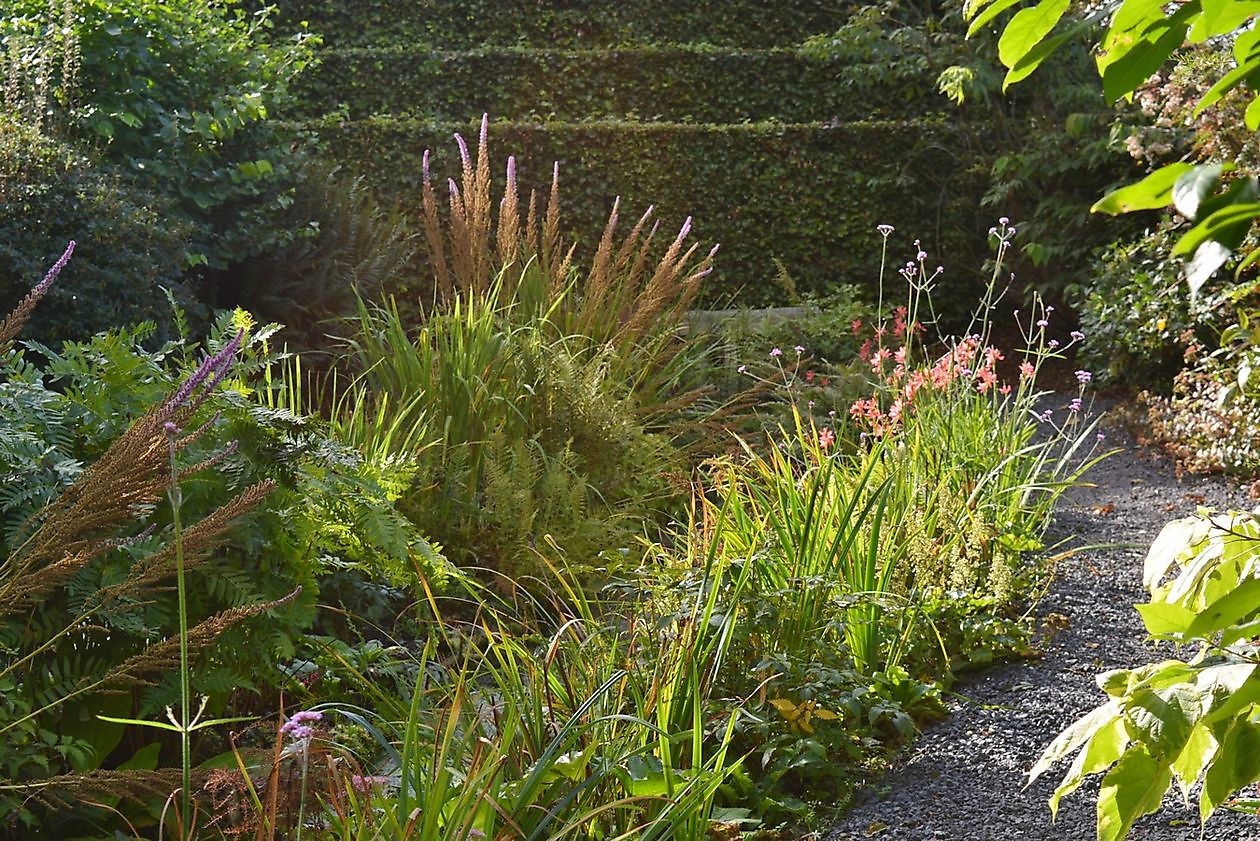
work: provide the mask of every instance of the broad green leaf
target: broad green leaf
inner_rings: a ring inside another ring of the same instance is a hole
[[[1174,777],[1188,805],[1189,792],[1215,755],[1219,747],[1219,743],[1206,725],[1199,723],[1192,730],[1182,750],[1172,765]]]
[[[1034,6],[1022,9],[1011,18],[999,39],[998,50],[999,59],[1007,67],[1012,69],[1042,41],[1052,31],[1069,7],[1071,0],[1042,0]]]
[[[1188,22],[1197,10],[1197,3],[1191,3],[1181,7],[1172,17],[1161,17],[1139,33],[1139,37],[1124,50],[1100,56],[1098,62],[1099,72],[1103,79],[1104,93],[1109,101],[1116,101],[1123,97],[1131,99],[1133,92],[1144,82],[1161,68],[1170,55],[1184,43]]]
[[[1121,841],[1137,818],[1157,810],[1171,782],[1172,773],[1169,765],[1154,758],[1144,748],[1138,747],[1129,750],[1104,777],[1097,803],[1097,841]]]
[[[1120,59],[1147,37],[1151,28],[1166,22],[1166,15],[1161,0],[1125,0],[1116,11],[1109,24],[1096,59],[1099,75],[1103,74],[1107,66]]]
[[[1069,770],[1050,798],[1049,804],[1053,818],[1057,816],[1057,812],[1061,799],[1076,790],[1087,776],[1101,772],[1109,767],[1121,757],[1129,742],[1128,732],[1123,718],[1117,716],[1098,729],[1079,752]]]
[[[1156,170],[1140,181],[1118,189],[1106,195],[1091,207],[1091,212],[1114,215],[1142,210],[1163,208],[1170,204],[1172,190],[1178,178],[1193,166],[1187,163],[1174,163]]]
[[[1102,728],[1120,719],[1122,708],[1118,701],[1113,700],[1096,708],[1083,716],[1059,734],[1047,747],[1029,772],[1028,785],[1034,781],[1060,759],[1074,751],[1081,746]]]
[[[966,38],[971,38],[974,34],[993,20],[1004,11],[1023,0],[997,0],[985,8],[971,23],[966,34]]]
[[[1256,96],[1248,105],[1244,114],[1244,120],[1248,129],[1252,131],[1260,130],[1260,96]]]
[[[1151,603],[1134,605],[1149,633],[1156,637],[1183,636],[1196,616],[1195,612],[1180,605],[1163,602],[1153,602]]]
[[[1021,81],[1030,75],[1061,46],[1074,36],[1075,31],[1071,31],[1041,42],[1025,55],[1008,71],[1003,81],[1003,91],[1007,90],[1010,86]]]
[[[1253,577],[1242,581],[1226,595],[1211,603],[1202,610],[1187,629],[1186,633],[1190,636],[1201,638],[1207,638],[1228,627],[1250,619],[1260,610],[1260,578]]]
[[[1187,256],[1203,242],[1209,239],[1215,239],[1218,234],[1242,222],[1249,222],[1260,214],[1260,203],[1243,203],[1218,210],[1197,224],[1181,238],[1175,246],[1173,252],[1177,256]]]
[[[1222,173],[1234,168],[1232,164],[1217,163],[1217,164],[1195,166],[1180,176],[1175,183],[1172,192],[1173,203],[1178,212],[1192,221],[1198,214],[1200,203],[1215,192]]]
[[[1245,719],[1236,720],[1220,739],[1220,746],[1206,773],[1200,799],[1200,817],[1205,821],[1222,802],[1236,791],[1260,778],[1260,725]]]
[[[1191,42],[1200,43],[1210,38],[1229,33],[1237,29],[1246,21],[1260,12],[1260,3],[1255,0],[1201,0],[1202,12],[1192,28],[1189,37]]]
[[[1128,730],[1135,742],[1140,742],[1151,756],[1164,759],[1171,759],[1180,753],[1195,723],[1199,719],[1201,706],[1198,692],[1192,686],[1182,684],[1160,690],[1138,689],[1126,703],[1125,718],[1129,725]]]

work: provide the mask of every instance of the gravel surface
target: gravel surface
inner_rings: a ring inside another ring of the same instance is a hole
[[[1008,839],[1090,841],[1094,838],[1097,777],[1061,802],[1057,823],[1051,824],[1047,801],[1071,761],[1063,760],[1024,791],[1025,774],[1059,730],[1105,699],[1093,680],[1098,671],[1136,666],[1161,656],[1143,641],[1144,630],[1132,605],[1145,599],[1140,569],[1147,546],[1167,520],[1193,513],[1196,506],[1254,508],[1242,489],[1221,478],[1176,477],[1172,466],[1136,449],[1125,432],[1109,429],[1110,442],[1126,448],[1097,466],[1088,477],[1097,487],[1081,489],[1061,509],[1054,528],[1061,536],[1077,535],[1077,545],[1138,544],[1143,548],[1109,548],[1083,552],[1061,563],[1059,578],[1037,610],[1044,620],[1067,626],[1044,644],[1044,659],[1001,665],[959,681],[949,717],[932,726],[910,746],[884,779],[874,781],[843,820],[823,835],[829,841],[875,838],[921,841],[1004,841]],[[1160,812],[1140,820],[1128,837],[1134,841],[1189,841],[1200,838],[1196,802],[1187,808],[1177,796],[1169,796]],[[1208,820],[1202,837],[1214,841],[1259,840],[1260,824],[1254,818],[1224,811]]]

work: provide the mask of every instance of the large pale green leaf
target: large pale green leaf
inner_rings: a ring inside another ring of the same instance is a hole
[[[1130,98],[1138,87],[1161,68],[1170,55],[1183,44],[1190,19],[1197,11],[1197,3],[1192,2],[1181,7],[1171,16],[1160,15],[1142,28],[1136,28],[1124,34],[1123,47],[1119,42],[1112,50],[1099,55],[1098,68],[1103,80],[1104,92],[1108,100],[1114,101],[1124,97]]]
[[[1201,0],[1202,13],[1192,27],[1189,38],[1192,43],[1200,43],[1210,38],[1229,33],[1237,29],[1246,21],[1260,12],[1260,0]]]
[[[985,7],[983,11],[976,15],[969,26],[966,37],[970,38],[1004,11],[1023,1],[1021,0],[997,0]]]
[[[1121,841],[1137,818],[1157,810],[1171,782],[1172,774],[1169,764],[1153,758],[1144,748],[1136,747],[1129,750],[1104,777],[1097,804],[1097,841]]]
[[[1106,195],[1091,207],[1091,212],[1104,213],[1114,215],[1141,210],[1164,208],[1171,202],[1172,190],[1178,178],[1193,166],[1189,164],[1179,162],[1162,167],[1138,182],[1118,189]]]
[[[1172,767],[1176,781],[1188,805],[1190,790],[1214,757],[1219,747],[1219,743],[1205,724],[1197,723],[1191,732],[1181,752],[1173,763]]]
[[[1192,685],[1180,684],[1160,690],[1143,688],[1136,691],[1126,703],[1125,718],[1129,726],[1128,730],[1135,742],[1140,742],[1151,756],[1170,760],[1180,753],[1200,715],[1201,705],[1200,694]]]
[[[1225,595],[1205,607],[1198,615],[1186,630],[1187,635],[1194,637],[1207,638],[1228,627],[1253,618],[1260,610],[1260,578],[1246,578]]]
[[[1220,746],[1206,773],[1200,799],[1200,817],[1205,821],[1224,800],[1241,788],[1260,779],[1260,725],[1243,718],[1234,722],[1220,739]]]
[[[1000,37],[998,47],[999,60],[1008,68],[1014,68],[1018,62],[1032,51],[1053,29],[1070,6],[1070,0],[1042,0],[1034,6],[1022,9],[1011,18]]]
[[[1185,265],[1184,274],[1192,299],[1196,297],[1199,291],[1217,270],[1226,263],[1232,254],[1232,249],[1215,240],[1207,240],[1196,249],[1194,254]]]
[[[1093,737],[1096,732],[1116,721],[1120,720],[1122,709],[1118,701],[1113,700],[1098,707],[1081,717],[1057,736],[1047,747],[1029,772],[1028,785],[1034,781],[1060,759],[1076,750]]]
[[[1150,635],[1159,637],[1183,636],[1196,616],[1195,612],[1181,605],[1158,602],[1135,605]]]
[[[1116,716],[1096,730],[1077,755],[1067,773],[1050,798],[1049,804],[1053,817],[1057,817],[1057,810],[1062,798],[1075,790],[1087,776],[1104,771],[1121,757],[1129,742],[1129,737],[1124,718]]]

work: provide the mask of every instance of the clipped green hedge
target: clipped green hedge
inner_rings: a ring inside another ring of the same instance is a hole
[[[276,0],[283,25],[292,27],[304,20],[332,46],[346,46],[430,44],[452,49],[521,44],[552,47],[614,46],[629,43],[704,43],[743,47],[791,46],[818,32],[832,31],[858,4],[828,0],[695,0],[686,3],[675,0]]]
[[[981,261],[988,223],[976,217],[984,177],[959,168],[959,149],[967,143],[965,127],[938,117],[832,125],[763,123],[730,125],[619,122],[551,123],[494,123],[491,127],[491,152],[499,174],[507,154],[515,154],[524,187],[546,185],[553,161],[560,161],[564,224],[588,249],[596,242],[615,196],[622,196],[625,223],[651,203],[666,229],[680,224],[687,215],[695,215],[694,234],[701,243],[723,243],[707,301],[737,300],[752,305],[784,300],[774,282],[776,257],[784,262],[802,290],[821,290],[843,281],[873,289],[878,274],[880,243],[873,227],[884,222],[898,227],[890,259],[905,261],[912,251],[910,241],[919,236],[931,258],[949,266],[951,283],[960,284]],[[476,125],[375,117],[364,121],[309,123],[328,154],[361,170],[383,191],[401,197],[418,211],[422,153],[433,149],[433,171],[439,176],[459,174],[452,133],[457,130],[475,141]]]
[[[928,78],[919,91],[899,90],[897,96],[877,96],[865,82],[868,70],[846,61],[813,59],[790,49],[757,50],[652,45],[598,50],[565,50],[504,47],[458,52],[387,48],[331,50],[324,53],[319,67],[301,79],[299,95],[308,114],[316,115],[339,110],[353,118],[386,113],[422,116],[434,120],[465,120],[485,111],[502,120],[545,119],[565,121],[618,118],[668,122],[722,123],[778,120],[783,122],[846,121],[908,115],[928,109],[944,109],[949,103],[934,91]]]

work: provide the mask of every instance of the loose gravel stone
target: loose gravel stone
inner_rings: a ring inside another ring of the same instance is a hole
[[[1134,604],[1146,600],[1140,574],[1147,547],[1168,520],[1192,514],[1201,503],[1218,509],[1255,507],[1236,484],[1222,478],[1177,477],[1172,466],[1139,450],[1122,430],[1108,430],[1110,442],[1126,448],[1094,468],[1087,478],[1097,487],[1078,489],[1061,508],[1054,531],[1063,537],[1076,535],[1075,546],[1106,546],[1079,553],[1061,563],[1057,580],[1036,611],[1045,623],[1067,625],[1044,644],[1044,658],[1000,665],[964,679],[955,685],[948,718],[927,728],[882,780],[873,781],[840,823],[822,835],[829,841],[856,841],[870,838],[915,841],[1087,841],[1094,838],[1097,776],[1061,802],[1057,820],[1052,825],[1047,801],[1071,761],[1065,759],[1025,790],[1026,773],[1059,730],[1105,699],[1093,677],[1106,669],[1137,666],[1167,655],[1148,643]],[[1194,793],[1189,807],[1171,794],[1160,811],[1139,821],[1128,837],[1134,841],[1191,841],[1201,836]],[[1211,841],[1260,841],[1260,823],[1250,816],[1220,811],[1207,822],[1202,837]]]

